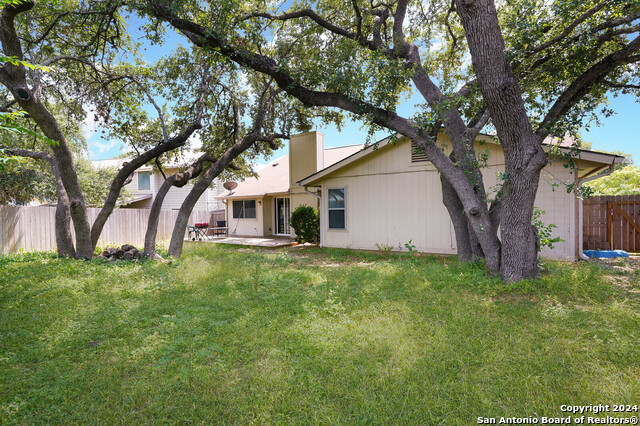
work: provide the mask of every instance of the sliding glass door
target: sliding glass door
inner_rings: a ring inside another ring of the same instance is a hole
[[[289,223],[290,217],[290,198],[275,198],[275,225],[276,235],[290,235],[290,227]]]

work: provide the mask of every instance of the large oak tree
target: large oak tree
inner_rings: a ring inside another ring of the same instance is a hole
[[[287,93],[309,106],[331,107],[361,117],[368,125],[383,127],[411,139],[423,151],[442,174],[444,200],[453,222],[461,261],[483,255],[490,270],[509,282],[537,276],[537,236],[531,220],[541,170],[548,162],[541,143],[549,136],[563,137],[567,132],[575,132],[612,91],[637,90],[640,4],[635,1],[518,1],[501,3],[498,8],[492,0],[410,1],[377,2],[356,0],[346,3],[333,0],[298,2],[282,11],[261,1],[171,2],[149,0],[131,4],[177,29],[196,46],[224,55],[242,66],[267,74]],[[489,199],[473,144],[476,135],[489,123],[494,127],[505,155],[504,181],[500,190]],[[401,96],[411,86],[425,98],[425,108],[413,117],[402,117],[395,111]],[[441,128],[449,135],[452,150],[449,157],[435,142]]]
[[[170,123],[166,123],[161,109],[153,96],[153,84],[167,82],[153,72],[153,68],[134,60],[135,47],[130,43],[122,17],[118,12],[121,2],[82,2],[78,3],[36,2],[28,0],[17,4],[5,4],[1,11],[0,36],[4,56],[11,58],[0,69],[0,81],[8,91],[9,97],[4,109],[18,107],[27,113],[26,117],[45,135],[48,143],[26,149],[20,146],[6,147],[11,154],[47,161],[57,182],[56,238],[59,254],[91,258],[105,223],[114,209],[124,186],[130,179],[135,170],[161,155],[186,145],[193,134],[201,128],[212,74],[207,63],[199,68],[205,72],[192,73],[194,81],[180,91],[181,95],[174,106],[179,112]],[[96,117],[110,129],[110,135],[123,139],[127,136],[137,154],[117,172],[101,205],[101,210],[93,224],[88,223],[87,206],[80,184],[68,135],[53,112],[63,109],[64,113],[80,121],[87,115],[87,106],[93,107]],[[136,123],[152,133],[155,127],[162,127],[162,134],[154,139],[145,138],[136,129]],[[150,104],[158,111],[158,119],[150,119],[143,109]],[[124,53],[134,57],[129,63],[117,59]],[[71,219],[75,230],[75,245],[70,230]],[[173,70],[160,68],[165,75]],[[48,73],[42,66],[52,67]],[[34,68],[30,63],[41,65]]]

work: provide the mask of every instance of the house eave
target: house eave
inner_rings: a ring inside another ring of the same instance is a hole
[[[217,199],[246,199],[259,198],[279,196],[289,196],[291,192],[287,191],[282,191],[278,192],[272,192],[256,194],[252,194],[230,195],[225,195],[214,197]]]
[[[299,181],[295,184],[299,186],[314,186],[326,176],[358,160],[376,150],[388,145],[392,140],[405,138],[404,136],[392,135],[368,146],[346,158]],[[602,164],[602,167],[597,167],[595,171],[590,170],[587,174],[590,175],[610,166],[617,164],[623,161],[624,157],[617,155],[573,148],[557,147],[561,152],[567,154],[573,151],[578,153],[576,159]],[[495,136],[481,134],[479,136],[487,142],[498,143]],[[552,149],[552,146],[546,144],[541,147],[547,152]]]

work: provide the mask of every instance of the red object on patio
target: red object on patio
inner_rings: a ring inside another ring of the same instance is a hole
[[[188,234],[188,238],[195,242],[197,240],[201,241],[203,236],[208,239],[210,238],[207,234],[209,226],[208,222],[200,222],[193,225],[194,226],[187,225]]]

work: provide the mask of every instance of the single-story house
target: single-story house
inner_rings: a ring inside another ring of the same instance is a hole
[[[134,171],[131,182],[124,186],[133,197],[126,205],[119,205],[123,208],[150,209],[157,193],[164,180],[162,174],[154,170],[151,166],[145,165]],[[216,179],[200,198],[194,207],[194,211],[215,211],[225,209],[224,205],[217,197],[225,191],[220,180]],[[193,189],[193,184],[189,183],[182,187],[172,187],[168,192],[163,203],[163,209],[178,210],[189,192]],[[167,177],[181,171],[198,158],[199,153],[190,150],[179,160],[174,160],[168,164],[164,164],[163,170]],[[113,167],[119,170],[124,163],[130,160],[129,158],[118,158],[93,162],[95,167]]]
[[[288,234],[288,214],[297,206],[304,204],[320,207],[321,246],[376,250],[383,246],[402,247],[410,241],[418,251],[439,254],[456,254],[456,244],[453,226],[442,200],[441,185],[437,169],[405,138],[388,138],[371,145],[324,149],[322,133],[310,132],[291,137],[288,156],[270,163],[256,178],[240,183],[235,190],[223,193],[221,197],[226,203],[230,232],[239,235],[269,235]],[[580,150],[576,159],[577,173],[573,173],[561,160],[555,160],[543,169],[535,205],[546,213],[541,218],[545,224],[556,224],[552,237],[561,237],[564,241],[544,250],[543,255],[554,258],[574,259],[579,256],[581,239],[580,200],[574,193],[567,193],[565,185],[582,183],[613,167],[624,158],[616,155]],[[480,135],[475,141],[477,152],[488,154],[487,167],[482,170],[486,188],[498,187],[497,173],[504,171],[504,157],[495,137]],[[448,137],[441,133],[437,142],[445,151],[450,150]],[[336,155],[328,159],[332,150]]]
[[[318,208],[320,203],[317,196],[305,191],[304,187],[295,185],[295,182],[306,177],[315,171],[323,169],[361,150],[365,146],[361,144],[341,147],[324,149],[323,134],[319,132],[310,132],[290,137],[289,154],[271,162],[259,171],[256,177],[247,178],[231,191],[225,191],[219,198],[225,203],[227,212],[227,223],[230,235],[255,236],[292,235],[289,223],[290,213],[303,204]],[[295,158],[295,162],[291,162],[289,158]]]

